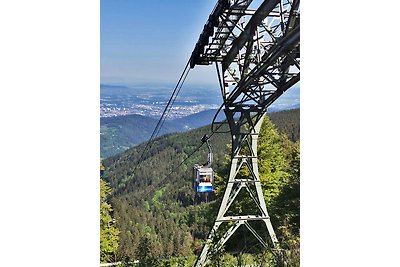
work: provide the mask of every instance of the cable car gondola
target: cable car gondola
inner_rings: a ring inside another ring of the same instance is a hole
[[[212,168],[206,167],[201,166],[196,164],[193,168],[194,184],[195,191],[198,193],[208,193],[213,192],[213,187],[214,173]]]
[[[206,142],[208,147],[209,152],[208,154],[207,163],[204,165],[206,166],[195,164],[193,168],[193,177],[194,189],[196,193],[209,193],[213,192],[214,175],[214,171],[211,167],[213,156],[210,144],[209,143],[209,139],[207,135],[204,135],[202,139],[202,143]]]

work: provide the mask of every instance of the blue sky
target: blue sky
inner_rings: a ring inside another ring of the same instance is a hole
[[[140,1],[136,0],[101,0],[100,4],[101,26],[101,82],[112,84],[131,84],[147,82],[169,82],[173,83],[177,81],[191,53],[207,19],[217,0],[171,0],[167,1],[157,0]],[[213,84],[217,82],[214,66],[201,66],[196,68],[189,74],[187,82]]]

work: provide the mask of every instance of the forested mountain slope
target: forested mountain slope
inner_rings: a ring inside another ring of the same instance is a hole
[[[100,119],[101,147],[101,158],[112,156],[149,139],[158,121],[157,119],[152,118],[140,115],[126,115],[128,116],[108,117],[104,117]],[[177,132],[181,132],[200,127],[210,124],[217,110],[207,110],[181,118],[173,120],[166,120],[158,136],[168,133]],[[287,133],[292,141],[299,139],[299,109],[269,113],[272,120],[277,126],[279,130]],[[220,112],[216,121],[221,121],[225,119],[223,112]]]
[[[101,149],[100,153],[102,158],[110,156],[123,151],[133,146],[149,139],[154,129],[157,124],[158,120],[148,117],[140,115],[126,115],[128,116],[106,117],[100,118],[100,135]],[[181,124],[167,121],[163,126],[160,135],[171,132],[177,132],[185,130]]]
[[[268,115],[274,124],[281,133],[285,133],[291,141],[295,142],[296,141],[300,139],[300,109],[292,109],[290,110],[286,110],[277,112],[269,113]]]
[[[209,203],[195,204],[195,194],[192,188],[191,168],[196,163],[205,163],[207,156],[207,149],[205,145],[177,169],[174,169],[201,144],[200,138],[205,134],[210,134],[210,126],[200,128],[182,133],[168,134],[156,139],[145,154],[142,161],[138,162],[145,143],[127,150],[118,155],[107,158],[103,162],[106,168],[104,178],[109,184],[113,190],[111,201],[117,226],[120,232],[120,236],[117,259],[127,256],[134,258],[140,242],[145,238],[151,239],[152,255],[157,258],[167,258],[173,256],[186,256],[199,253],[203,242],[209,231],[217,212],[219,198],[224,186],[229,163],[228,159],[230,138],[230,134],[214,134],[211,139],[214,155],[213,167],[217,174],[216,192]],[[259,140],[259,153],[260,175],[262,179],[268,207],[271,212],[271,217],[279,238],[284,241],[291,240],[296,244],[299,231],[299,144],[291,142],[284,134],[280,134],[270,120],[266,119]],[[289,136],[296,136],[296,124],[285,125],[282,115],[280,127],[289,133]],[[239,202],[237,208],[247,204]],[[222,126],[221,131],[228,129]]]
[[[101,145],[101,157],[104,158],[114,155],[149,139],[154,129],[158,122],[158,119],[140,115],[125,115],[127,116],[108,117],[104,117],[100,119]],[[207,110],[181,118],[173,120],[166,120],[163,125],[159,134],[159,136],[168,133],[177,132],[181,132],[200,127],[210,124],[217,110],[211,109],[212,110]],[[218,118],[224,119],[222,117],[223,113],[222,112]]]

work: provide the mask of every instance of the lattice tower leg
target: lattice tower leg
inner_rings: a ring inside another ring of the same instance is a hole
[[[226,115],[230,126],[232,138],[232,156],[229,176],[224,194],[217,217],[209,234],[207,240],[195,265],[197,267],[205,267],[212,254],[219,250],[241,225],[245,225],[261,244],[266,247],[267,243],[248,222],[253,221],[263,221],[267,228],[273,248],[278,248],[278,242],[268,214],[262,189],[258,170],[257,147],[258,136],[264,116],[262,116],[254,126],[252,122],[250,111],[241,110],[239,114],[242,114],[236,122],[234,116],[239,112],[233,111],[225,110]],[[249,193],[261,215],[233,215],[225,216],[228,210],[242,188],[245,188]],[[237,178],[240,169],[245,164],[249,167],[250,175],[249,179]],[[218,230],[223,223],[232,223],[229,229],[223,234],[221,238],[217,239],[216,234]],[[255,190],[255,194],[251,192],[249,184],[254,184]],[[241,149],[245,144],[249,148],[244,152],[245,149]],[[247,130],[243,128],[244,123],[248,125]]]

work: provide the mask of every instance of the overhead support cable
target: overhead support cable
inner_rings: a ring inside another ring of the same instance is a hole
[[[184,74],[183,81],[179,86],[177,91],[170,105],[169,106],[165,116],[163,117],[162,122],[159,128],[158,129],[157,133],[155,134],[154,138],[158,137],[160,131],[164,124],[164,123],[170,112],[181,89],[189,73],[190,68],[187,68],[186,70],[186,74]]]
[[[160,181],[152,186],[156,187],[159,186],[161,183],[166,181],[168,177],[169,177],[177,170],[189,159],[197,152],[201,149],[200,148],[208,141],[204,141],[206,142],[203,142],[192,152],[185,158],[167,174],[164,178],[159,180]],[[209,135],[207,135],[207,139],[209,140],[215,133],[219,133],[221,132],[216,132],[221,126],[222,128],[222,124],[220,124],[217,128],[216,126],[215,132],[213,132]]]
[[[138,167],[142,161],[143,158],[145,153],[149,147],[151,143],[158,135],[163,125],[168,114],[171,109],[174,102],[182,87],[182,86],[186,79],[190,70],[189,65],[190,67],[190,60],[189,60],[186,65],[182,73],[166,106],[165,107],[163,112],[155,128],[154,129],[150,138],[146,144],[136,165],[133,172],[135,174]]]

